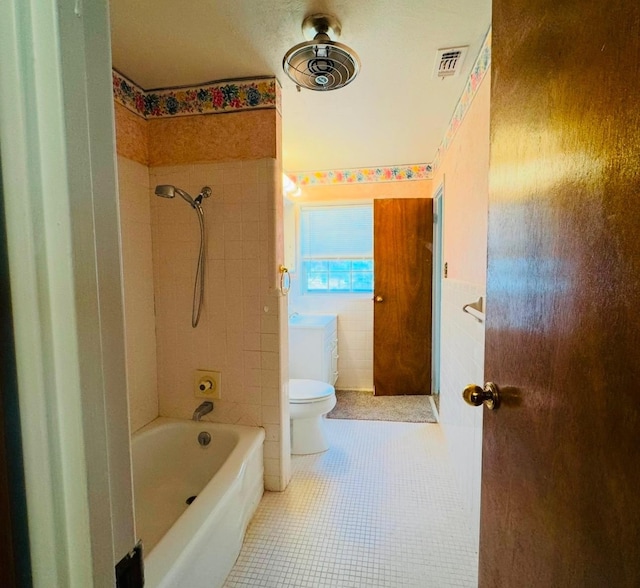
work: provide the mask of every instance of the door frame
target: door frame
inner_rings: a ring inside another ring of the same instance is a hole
[[[444,177],[433,196],[433,216],[434,222],[433,251],[432,316],[432,386],[431,393],[437,406],[439,405],[440,383],[441,332],[442,283],[443,275],[443,215]]]
[[[124,349],[124,333],[109,29],[108,3],[8,0],[0,4],[0,143],[12,146],[2,151],[3,184],[21,432],[33,587],[114,585],[114,564],[132,549],[135,542]]]
[[[30,551],[21,547],[28,544],[28,526],[21,440],[19,422],[20,417],[19,413],[14,341],[10,285],[5,277],[0,282],[0,373],[0,585],[10,587],[27,585],[31,574]],[[2,170],[0,166],[0,274],[4,277],[9,274],[4,212],[4,194],[2,184]]]

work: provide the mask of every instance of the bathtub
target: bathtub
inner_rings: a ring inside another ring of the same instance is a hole
[[[222,586],[240,551],[246,528],[263,495],[263,429],[165,418],[158,418],[132,436],[132,456],[137,535],[143,542],[146,588],[162,587],[216,588]],[[212,442],[203,448],[198,442],[198,434],[203,431],[210,433]],[[198,496],[189,506],[187,498]]]

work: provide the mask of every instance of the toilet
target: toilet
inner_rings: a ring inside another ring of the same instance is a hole
[[[289,379],[289,401],[291,428],[291,453],[295,455],[304,455],[324,452],[329,448],[324,429],[324,416],[333,409],[336,404],[335,388],[328,383],[316,380],[302,379]]]

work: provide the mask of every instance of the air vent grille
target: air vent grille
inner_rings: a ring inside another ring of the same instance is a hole
[[[434,77],[438,77],[442,78],[455,76],[459,75],[468,47],[467,45],[462,47],[457,47],[441,49],[438,50],[435,63],[434,73]]]

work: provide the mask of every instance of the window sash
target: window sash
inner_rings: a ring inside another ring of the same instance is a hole
[[[301,254],[302,258],[313,257],[329,258],[333,257],[350,258],[373,257],[373,208],[371,204],[360,205],[319,206],[301,208],[300,218]]]
[[[373,289],[373,206],[369,204],[303,207],[300,212],[300,236],[302,289],[305,294],[320,294],[371,293]]]

